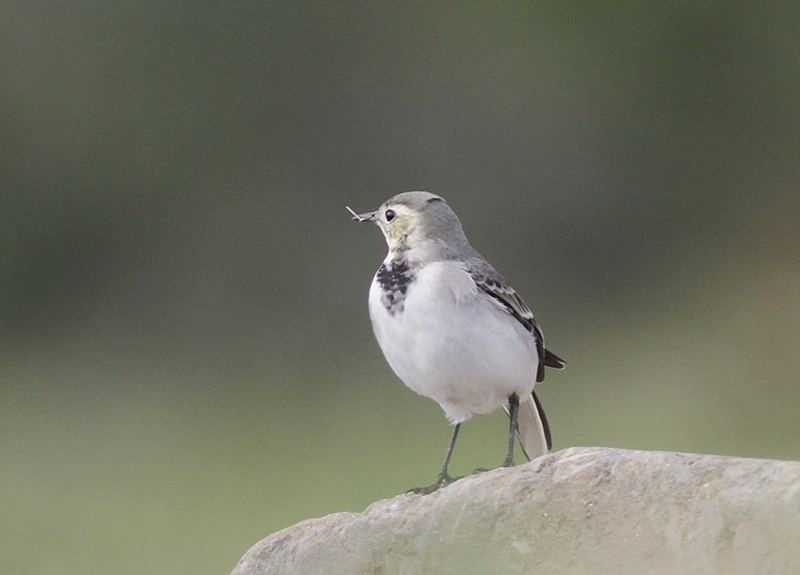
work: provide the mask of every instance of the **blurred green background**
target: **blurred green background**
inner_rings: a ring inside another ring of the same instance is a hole
[[[540,392],[553,428],[555,448],[594,445],[800,460],[800,197],[800,2],[525,2],[401,3],[34,0],[0,3],[0,572],[10,574],[227,574],[250,545],[268,534],[306,518],[353,509],[433,481],[451,431],[438,405],[407,390],[386,365],[372,336],[366,309],[367,287],[386,250],[378,228],[351,223],[345,205],[366,212],[401,191],[424,189],[443,195],[461,218],[472,244],[506,276],[537,314],[550,348],[570,362],[565,372],[551,372]],[[476,417],[464,427],[451,469],[459,474],[501,462],[504,452],[505,415]]]

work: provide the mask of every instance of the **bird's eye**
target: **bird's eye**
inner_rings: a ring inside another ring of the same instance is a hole
[[[388,209],[385,213],[385,218],[387,222],[389,222],[393,220],[396,216],[396,214],[394,210]]]

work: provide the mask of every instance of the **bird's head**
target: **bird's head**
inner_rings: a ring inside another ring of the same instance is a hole
[[[429,261],[449,258],[467,249],[471,250],[463,232],[459,219],[440,196],[428,192],[414,191],[396,195],[382,204],[377,211],[360,214],[351,211],[354,220],[361,222],[375,222],[384,234],[391,254],[405,252],[406,257],[414,260]]]

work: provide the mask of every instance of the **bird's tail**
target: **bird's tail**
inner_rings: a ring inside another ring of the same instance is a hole
[[[534,391],[530,401],[521,401],[519,406],[517,431],[521,446],[527,458],[531,460],[546,454],[552,446],[550,431],[547,418]]]

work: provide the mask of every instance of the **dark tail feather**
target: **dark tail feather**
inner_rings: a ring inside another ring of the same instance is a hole
[[[545,348],[544,359],[543,363],[547,367],[558,369],[564,369],[566,365],[565,361],[550,351]]]
[[[532,395],[539,417],[542,423],[548,450],[552,449],[552,440],[551,433],[548,421],[542,406],[537,396],[534,391]]]
[[[517,434],[523,452],[528,460],[534,459],[548,453],[549,433],[546,423],[541,417],[541,409],[534,400],[529,399],[519,404]],[[504,409],[508,412],[508,407],[504,405]]]

